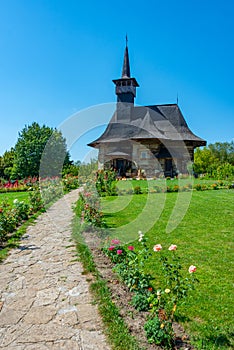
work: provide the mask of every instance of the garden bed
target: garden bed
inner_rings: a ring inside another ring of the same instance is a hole
[[[147,191],[141,190],[142,194],[134,193],[121,196],[104,196],[100,201],[95,190],[95,182],[92,190],[92,185],[87,186],[79,201],[80,215],[82,222],[90,226],[94,225],[101,228],[107,228],[109,237],[123,241],[113,250],[111,239],[104,250],[114,263],[119,262],[116,258],[116,253],[127,257],[126,264],[132,261],[129,246],[124,246],[124,242],[133,245],[134,252],[141,252],[136,233],[140,229],[144,229],[145,237],[149,243],[147,247],[149,253],[146,264],[141,265],[141,272],[152,276],[155,284],[143,286],[146,292],[153,287],[155,295],[161,287],[160,257],[169,250],[170,245],[178,245],[179,255],[183,261],[183,273],[185,276],[188,265],[195,264],[197,268],[196,276],[200,282],[197,288],[190,293],[185,303],[182,303],[176,313],[174,320],[179,321],[190,335],[192,344],[198,349],[233,349],[233,335],[231,318],[233,305],[231,298],[231,283],[230,279],[231,269],[233,222],[233,190],[217,188],[221,191],[202,191],[198,190],[180,194],[180,199],[189,200],[189,205],[183,216],[171,233],[167,235],[167,226],[179,197],[178,193],[162,193],[152,194],[149,199]],[[126,301],[126,313],[131,328],[134,323],[132,319],[136,314],[129,304],[131,292],[124,297],[120,290],[119,276],[129,288],[129,282],[138,275],[130,267],[130,273],[128,277],[124,265],[117,264],[118,277],[113,277],[111,269],[106,272],[109,287],[116,298],[115,303],[125,310]],[[97,247],[97,238],[91,235],[91,242],[87,241],[99,267],[99,259],[101,259],[101,269],[112,264],[107,260],[103,260],[101,249]],[[156,216],[156,221],[152,227],[147,227],[148,222],[160,203],[163,205],[161,215]],[[121,191],[128,191],[132,181],[121,181]],[[162,254],[152,252],[159,243],[163,248]],[[163,293],[170,293],[171,289],[167,292],[164,286]],[[133,282],[129,290],[133,290]],[[91,245],[94,239],[95,246]],[[148,183],[142,181],[142,185]],[[150,298],[150,307],[152,303]]]
[[[162,348],[154,344],[149,344],[145,336],[144,325],[149,314],[148,312],[139,312],[131,305],[131,301],[133,294],[124,284],[120,282],[117,275],[113,271],[114,265],[110,262],[109,258],[104,255],[101,249],[101,239],[93,232],[83,232],[83,236],[87,245],[91,251],[97,269],[101,275],[107,282],[108,287],[110,290],[112,295],[113,301],[119,309],[122,316],[128,326],[130,332],[139,342],[141,347],[148,350],[158,350]],[[178,323],[173,323],[173,328],[176,334],[175,345],[175,349],[188,349],[186,350],[194,349],[189,341],[189,337]]]

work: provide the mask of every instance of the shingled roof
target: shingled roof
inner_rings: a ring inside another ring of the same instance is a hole
[[[88,145],[92,147],[98,147],[99,144],[103,143],[122,142],[120,141],[132,140],[155,139],[173,141],[193,141],[196,145],[196,147],[206,145],[206,141],[195,135],[189,128],[178,105],[176,104],[167,104],[163,105],[143,106],[134,106],[131,110],[130,120],[125,122],[126,121],[117,122],[117,116],[116,111],[114,114],[104,133],[97,139]]]

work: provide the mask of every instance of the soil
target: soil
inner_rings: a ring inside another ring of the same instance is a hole
[[[138,341],[141,347],[148,350],[161,350],[162,348],[154,344],[149,344],[145,336],[144,325],[149,314],[148,312],[139,312],[130,304],[133,294],[125,285],[120,282],[117,276],[112,270],[114,266],[109,259],[102,252],[100,247],[101,245],[101,239],[93,232],[84,232],[83,234],[85,241],[92,253],[95,264],[102,277],[106,280],[112,295],[112,299],[120,311],[120,313],[128,327],[130,332]],[[174,350],[180,349],[189,350],[194,349],[189,341],[189,336],[185,332],[182,326],[177,323],[173,323],[173,327],[176,337]]]

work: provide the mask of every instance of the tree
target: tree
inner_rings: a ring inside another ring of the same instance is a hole
[[[199,174],[210,173],[208,174],[212,173],[213,169],[213,168],[218,166],[218,162],[216,158],[214,156],[209,148],[205,147],[203,149],[197,148],[194,154],[194,172]]]
[[[12,149],[9,151],[5,151],[5,152],[1,158],[0,156],[0,177],[7,179],[9,179],[11,176],[13,165],[14,164],[15,152],[14,148],[10,148]]]
[[[234,165],[234,143],[233,141],[229,143],[228,142],[220,143],[222,142],[217,142],[213,144],[210,144],[208,147],[212,153],[212,154],[221,164],[228,163]]]
[[[217,176],[218,173],[224,173],[228,175],[228,170],[233,169],[227,165],[234,166],[234,141],[228,142],[220,143],[222,142],[217,142],[213,144],[210,144],[206,147],[202,148],[197,148],[194,155],[194,171],[199,174],[207,174],[211,176]],[[220,170],[217,172],[218,168]]]
[[[39,171],[42,157],[46,146],[47,152],[47,161],[50,162],[53,158],[53,165],[57,162],[62,163],[62,167],[64,161],[69,163],[69,155],[66,149],[66,144],[65,140],[62,136],[61,132],[49,127],[44,125],[41,128],[38,123],[34,122],[29,126],[25,126],[21,132],[19,133],[19,137],[15,146],[15,155],[13,167],[12,172],[12,176],[19,178],[25,178],[31,176],[39,176]],[[47,146],[48,142],[51,147]]]
[[[89,163],[81,163],[79,169],[79,176],[88,177],[98,170],[98,160],[95,158],[91,159],[90,159]]]
[[[58,176],[62,175],[62,170],[70,167],[72,163],[70,160],[70,156],[67,151],[66,142],[62,135],[61,131],[54,130],[45,147],[42,154],[40,164],[40,169],[39,174],[41,178],[48,177]]]

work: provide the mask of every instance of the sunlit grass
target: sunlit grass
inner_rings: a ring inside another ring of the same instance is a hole
[[[130,333],[123,319],[120,315],[120,311],[113,301],[111,293],[108,287],[107,282],[101,275],[96,267],[90,250],[83,238],[80,222],[80,215],[81,215],[79,203],[78,201],[75,210],[76,215],[73,220],[72,224],[73,238],[75,240],[78,258],[82,263],[84,268],[84,273],[92,273],[93,277],[90,288],[94,297],[94,301],[98,304],[98,308],[101,315],[104,326],[104,330],[112,349],[119,350],[141,350],[141,348],[134,337]]]
[[[0,193],[0,206],[2,202],[6,200],[9,204],[12,204],[15,199],[19,199],[17,200],[22,201],[28,202],[29,194],[29,192],[8,192],[4,193]]]
[[[165,249],[172,243],[178,245],[178,253],[181,257],[186,272],[188,267],[193,264],[197,266],[196,274],[200,282],[180,310],[178,316],[192,337],[194,343],[198,349],[231,349],[233,345],[233,317],[234,313],[233,304],[233,263],[234,259],[233,246],[234,206],[234,190],[211,190],[199,192],[193,191],[189,207],[179,225],[170,233],[166,233],[167,224],[177,199],[177,193],[168,193],[160,216],[154,225],[147,233],[150,249],[155,244],[160,243]],[[116,235],[120,232],[127,234],[126,227],[130,230],[132,221],[136,220],[147,203],[147,195],[132,195],[126,207],[119,211],[114,210],[115,202],[106,198],[102,199],[104,214],[111,206],[111,212],[104,216],[109,227],[115,228]],[[157,201],[163,203],[162,198],[165,194],[159,193],[151,195],[155,198],[155,203],[145,214],[137,228],[133,224],[132,229],[145,231],[147,221],[150,219],[157,207]],[[157,255],[153,254],[151,259],[146,267],[147,271],[157,277],[158,263]]]

